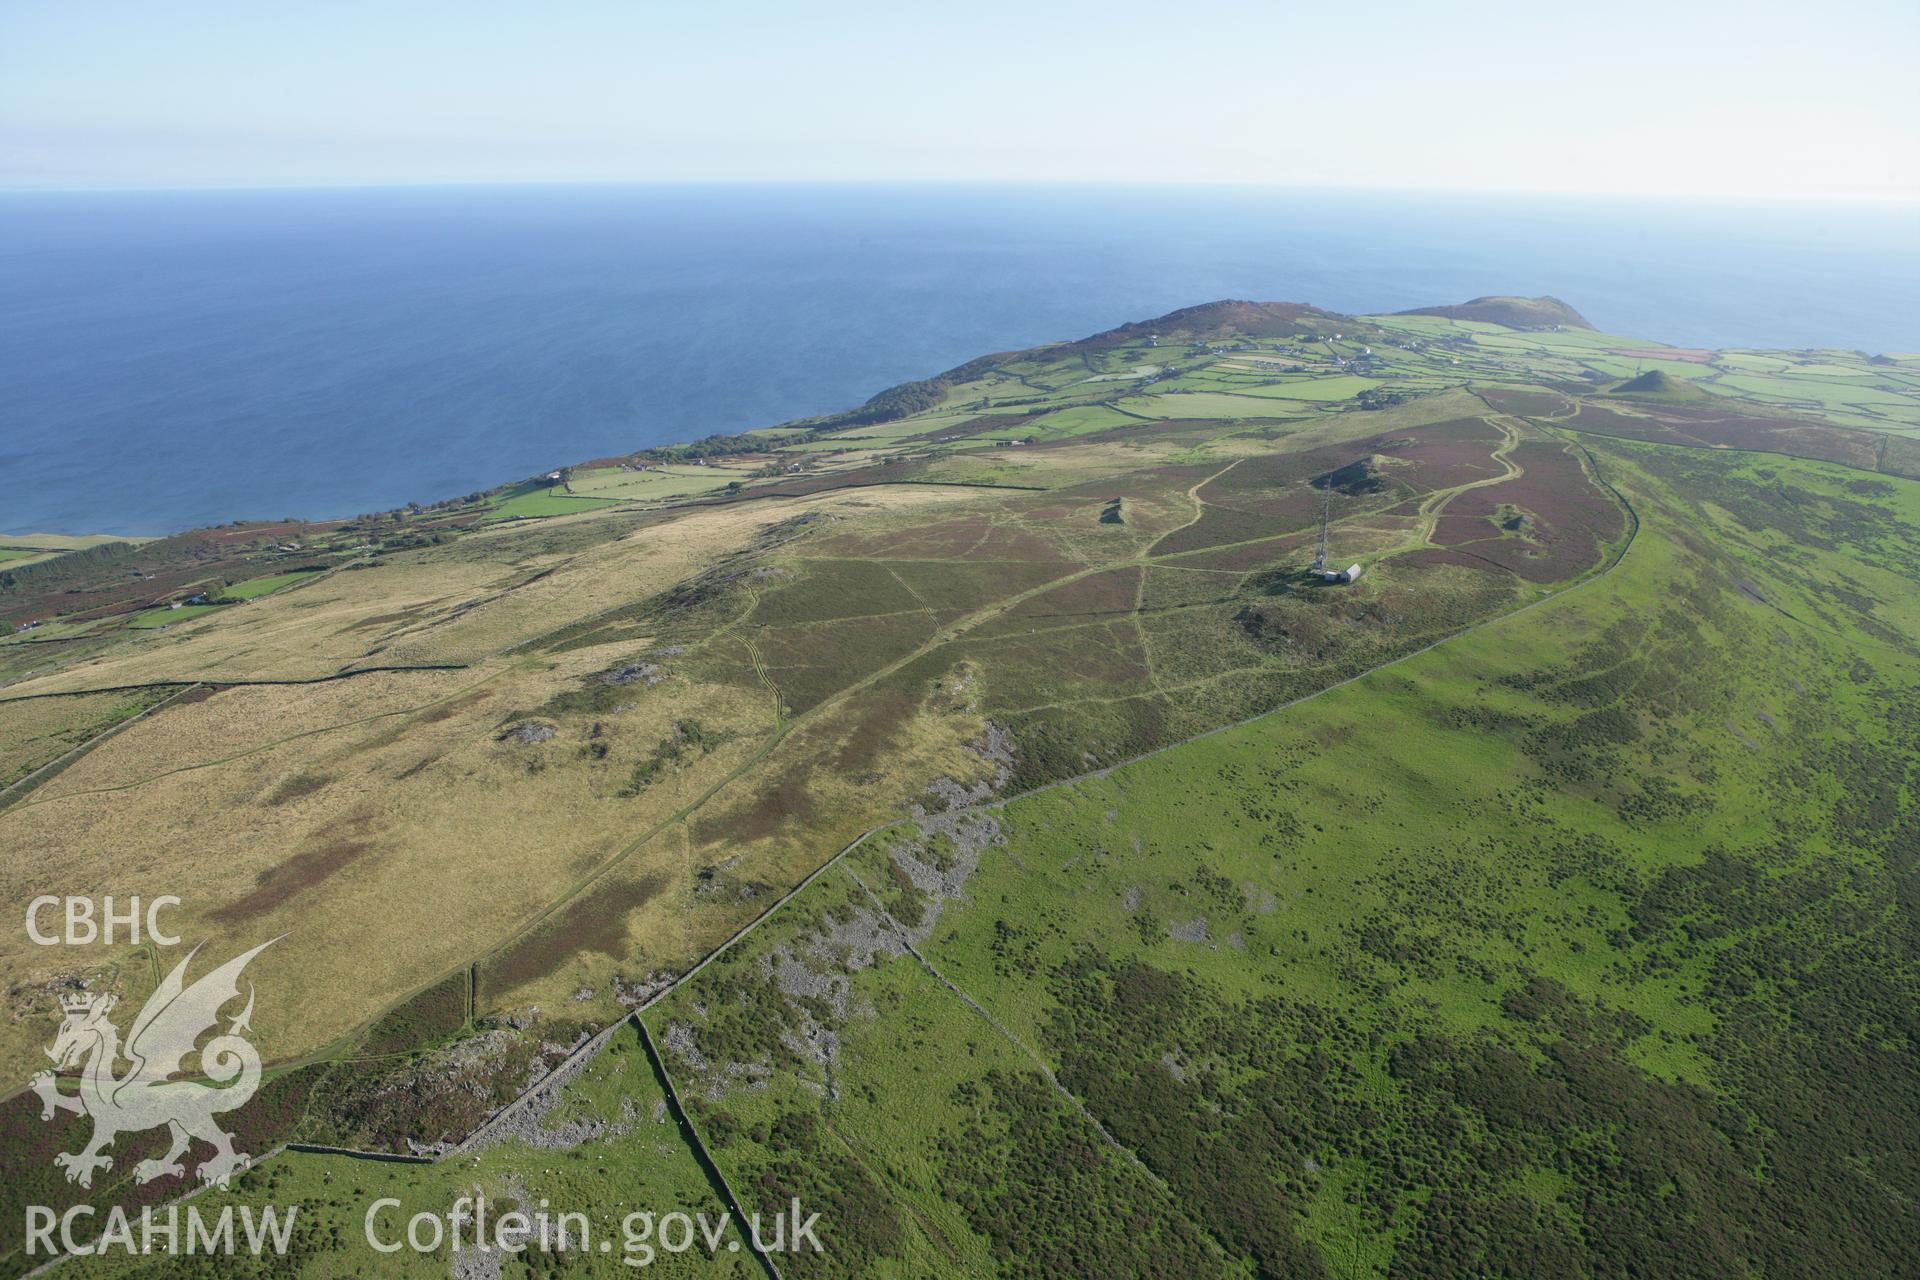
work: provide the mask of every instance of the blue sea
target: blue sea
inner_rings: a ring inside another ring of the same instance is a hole
[[[732,186],[0,194],[0,530],[155,534],[241,517],[336,516],[451,496],[572,461],[843,408],[892,383],[937,372],[983,352],[1077,336],[1215,297],[1297,300],[1350,312],[1398,309],[1495,293],[1559,295],[1604,329],[1681,344],[1920,350],[1920,211],[1911,208],[1759,205],[1716,207],[1204,188]]]

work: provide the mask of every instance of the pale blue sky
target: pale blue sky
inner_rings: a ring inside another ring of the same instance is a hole
[[[1120,180],[1612,193],[1626,196],[1920,198],[1920,6],[1910,0],[1558,3],[1232,3],[1210,0],[934,4],[657,0],[214,2],[207,0],[0,0],[0,187],[753,179]]]

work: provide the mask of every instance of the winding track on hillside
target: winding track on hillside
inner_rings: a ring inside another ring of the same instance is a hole
[[[1635,508],[1598,470],[1597,463],[1581,445],[1596,478],[1619,503],[1629,519],[1628,534],[1609,563],[1587,577],[1507,611],[1478,621],[1346,678],[1234,722],[1217,726],[1100,768],[952,811],[956,814],[993,811],[1027,798],[1107,776],[1115,772],[1198,741],[1224,734],[1320,698],[1465,637],[1561,599],[1610,575],[1624,560],[1636,542],[1642,524]],[[621,1019],[641,1017],[743,941],[871,837],[906,820],[895,817],[860,832],[757,915],[709,951],[701,959]],[[482,1131],[540,1089],[537,1083],[481,1126]],[[676,821],[672,817],[655,826],[648,835]],[[573,895],[548,910],[569,905]],[[704,801],[705,796],[688,806],[686,813]],[[707,795],[727,784],[723,779]]]
[[[1596,480],[1618,501],[1630,520],[1627,536],[1610,562],[1592,575],[1498,615],[1484,619],[1343,680],[1230,724],[1222,725],[1101,768],[954,811],[960,813],[997,810],[1029,797],[1086,782],[1201,740],[1229,732],[1322,697],[1453,642],[1559,600],[1612,574],[1625,560],[1637,541],[1642,522],[1634,506],[1604,475],[1586,446],[1576,441]],[[629,1021],[647,1035],[643,1016],[745,940],[874,835],[902,821],[895,818],[863,831],[669,984],[604,1029],[602,1033]],[[489,1117],[441,1159],[455,1158],[458,1152],[519,1111],[554,1079],[556,1072],[578,1067],[577,1058],[602,1039],[598,1035],[588,1038],[567,1059]],[[956,988],[951,988],[991,1022],[992,1016]],[[280,1070],[318,1060],[323,1054],[280,1065]],[[279,1154],[283,1147],[267,1154],[259,1163]],[[1084,1115],[1085,1109],[1076,1097],[1075,1104]],[[342,1153],[373,1156],[381,1153]]]
[[[1128,567],[1147,567],[1159,562],[1152,549],[1162,539],[1158,538],[1142,552],[1085,567],[1004,597],[953,622],[904,655],[872,671],[790,718],[781,716],[778,690],[774,688],[775,724],[768,737],[752,755],[680,809],[651,825],[518,927],[468,963],[484,963],[503,954],[562,911],[577,902],[660,833],[687,820],[714,797],[760,765],[797,729],[822,719],[829,712],[929,654],[998,619],[1025,602],[1084,579]],[[1518,466],[1502,457],[1507,473],[1450,487],[1429,496],[1428,501],[1491,483],[1503,482],[1519,472]],[[1187,489],[1197,511],[1188,526],[1202,518],[1207,504],[1199,492],[1207,483],[1231,470],[1242,459],[1236,459]],[[1428,645],[1317,691],[1324,693],[1467,632],[1455,630]],[[749,606],[715,635],[729,633],[749,618],[758,597],[750,596]],[[1223,727],[1232,727],[1295,704],[1301,698]],[[1505,449],[1517,443],[1517,435],[1502,427]],[[755,672],[772,686],[762,666],[756,659]],[[1481,625],[1512,615],[1515,610],[1483,620]],[[1520,607],[1529,608],[1552,596],[1546,596]],[[1159,746],[1149,755],[1181,743]]]
[[[1093,770],[951,812],[959,814],[997,810],[1020,800],[1105,777],[1119,770],[1202,740],[1230,732],[1320,698],[1422,656],[1448,644],[1564,598],[1568,594],[1608,577],[1622,564],[1637,542],[1643,522],[1630,501],[1608,480],[1584,442],[1574,438],[1569,440],[1581,453],[1592,476],[1618,503],[1630,521],[1626,537],[1609,563],[1589,576],[1504,612],[1475,622],[1342,680],[1237,721],[1215,727]],[[868,828],[849,841],[747,923],[727,937],[665,987],[583,1043],[559,1065],[491,1115],[451,1150],[456,1153],[519,1110],[553,1080],[556,1073],[575,1065],[579,1053],[588,1052],[593,1044],[603,1042],[604,1033],[625,1022],[632,1022],[644,1037],[650,1035],[644,1024],[644,1015],[734,948],[835,867],[840,866],[849,854],[877,833],[899,824],[903,819],[895,818]],[[531,928],[571,902],[655,834],[686,817],[725,786],[770,754],[794,724],[820,708],[816,707],[778,727],[758,753],[679,812],[652,827],[593,874],[578,890],[551,904],[527,928]],[[367,1027],[391,1010],[418,995],[418,991],[407,994],[376,1014],[346,1036],[315,1053],[275,1065],[274,1071],[283,1071],[338,1056],[337,1050],[352,1042]],[[1105,565],[1061,578],[1018,595],[989,613],[994,616],[1020,601],[1073,580],[1115,567]],[[996,1027],[997,1023],[986,1010],[941,976],[916,950],[915,954],[934,976]],[[906,664],[906,659],[838,694],[835,700],[848,695]],[[1092,1119],[1082,1103],[1054,1078],[1050,1069],[1046,1076],[1073,1101],[1080,1112]],[[525,928],[479,958],[484,959],[525,936]],[[263,1163],[287,1149],[283,1146],[266,1154],[258,1163]],[[421,992],[445,980],[444,975],[422,987]],[[1036,1059],[1034,1052],[1016,1039],[1012,1041]],[[938,635],[924,648],[947,642]],[[1101,1127],[1100,1132],[1118,1147],[1117,1141]],[[1137,1165],[1138,1157],[1128,1149],[1127,1153]],[[195,1187],[176,1200],[197,1193]],[[1134,560],[1144,563],[1151,556],[1139,556]],[[1557,436],[1560,430],[1541,428]],[[461,965],[470,970],[475,960]],[[64,1257],[48,1264],[57,1265]],[[351,1154],[379,1155],[371,1152]]]
[[[713,798],[762,764],[794,732],[931,652],[952,643],[1031,599],[1089,577],[1127,567],[1144,567],[1198,552],[1176,552],[1157,557],[1153,551],[1167,535],[1163,534],[1134,554],[1086,567],[1004,597],[950,624],[908,654],[871,672],[796,716],[784,716],[778,690],[753,644],[747,644],[757,677],[767,686],[773,704],[773,724],[765,740],[753,754],[684,805],[646,827],[601,864],[538,909],[518,927],[484,951],[461,962],[460,970],[502,955],[562,911],[590,894],[607,876],[663,832],[688,820]],[[1611,572],[1624,556],[1638,530],[1639,521],[1630,504],[1592,466],[1595,475],[1628,513],[1631,523],[1628,539],[1612,562],[1598,573],[1500,614],[1493,615],[1339,681],[1244,718],[1154,748],[1146,753],[1050,783],[1019,795],[1032,794],[1104,775],[1128,764],[1291,708],[1434,649],[1438,646],[1535,607]],[[276,1065],[284,1069],[341,1056],[341,1050],[367,1026],[387,1012],[446,979],[444,974],[407,993],[334,1043]],[[1511,429],[1502,426],[1503,444],[1495,453],[1508,469],[1503,475],[1471,481],[1436,492],[1422,501],[1423,510],[1470,488],[1505,482],[1520,471],[1503,453],[1518,441]],[[1195,514],[1182,528],[1203,519],[1208,504],[1200,492],[1207,483],[1227,473],[1243,459],[1237,459],[1190,486],[1186,495],[1195,505]],[[305,731],[294,738],[335,731],[367,720],[414,713],[447,700],[442,698],[417,706]],[[207,767],[280,745],[277,741],[220,760],[184,765],[156,777]],[[255,684],[307,684],[343,679],[372,670],[360,669],[307,680],[245,682]],[[737,630],[750,616],[758,596],[750,596],[749,606],[712,636],[710,641]],[[898,817],[874,827],[844,847],[817,870],[826,869],[873,831],[900,822]],[[721,943],[708,957],[726,949],[765,918],[764,914]],[[766,915],[778,909],[815,877],[810,875],[769,907]],[[525,650],[534,640],[512,645],[490,656],[496,658]],[[110,789],[124,792],[156,779],[148,778]],[[703,960],[681,977],[681,982],[707,962]],[[469,664],[448,664],[444,669],[465,669]],[[484,683],[498,674],[498,669],[474,683]],[[1264,537],[1245,541],[1251,543],[1272,540]],[[446,696],[454,698],[471,686]],[[40,804],[64,797],[49,797]]]
[[[781,714],[777,687],[768,685],[774,701],[774,725],[766,739],[750,757],[677,810],[649,825],[610,857],[488,949],[397,999],[330,1045],[273,1065],[282,1070],[340,1057],[346,1045],[386,1013],[445,980],[450,973],[465,970],[504,953],[563,910],[589,894],[610,873],[664,831],[684,822],[722,791],[748,774],[773,753],[793,732],[927,654],[954,641],[1030,599],[1091,576],[1130,566],[1146,566],[1160,561],[1151,551],[1162,538],[1156,538],[1144,552],[1087,567],[1008,596],[953,622],[910,653],[870,673],[790,719]],[[1628,536],[1611,562],[1592,575],[1504,612],[1485,618],[1343,679],[1244,718],[1161,745],[1138,755],[973,807],[979,809],[998,808],[1014,800],[1105,776],[1117,769],[1282,712],[1424,654],[1440,646],[1545,604],[1611,573],[1621,563],[1637,535],[1641,523],[1630,503],[1602,476],[1590,453],[1579,445],[1595,477],[1621,505],[1631,521]],[[670,985],[635,1011],[649,1008],[736,944],[873,833],[902,821],[896,817],[862,832],[735,933],[726,938]],[[1190,524],[1202,517],[1207,504],[1198,491],[1241,461],[1237,460],[1190,487],[1187,494],[1196,504],[1196,514]],[[1518,466],[1502,458],[1510,470],[1499,477],[1489,477],[1441,491],[1444,495],[1513,478]],[[361,672],[344,672],[310,681],[256,681],[261,684],[304,684],[345,678]],[[750,616],[751,606],[715,634],[731,632]],[[520,642],[491,656],[498,657],[524,649],[529,642]],[[412,713],[424,708],[412,707],[365,719]],[[771,680],[762,663],[753,663],[762,682]],[[345,725],[313,729],[296,736],[330,732]],[[1167,560],[1191,553],[1168,553]],[[188,765],[169,773],[205,766]],[[467,664],[448,664],[456,670]]]

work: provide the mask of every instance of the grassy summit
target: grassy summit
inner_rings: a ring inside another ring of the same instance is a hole
[[[712,1170],[750,1204],[822,1207],[828,1256],[782,1261],[789,1275],[1900,1275],[1918,1250],[1920,929],[1912,909],[1920,828],[1920,364],[1902,357],[1666,348],[1486,301],[1363,318],[1293,304],[1211,303],[1062,344],[985,356],[840,415],[573,465],[432,505],[315,524],[250,523],[0,565],[0,617],[35,625],[0,643],[1,904],[20,915],[49,882],[182,896],[173,927],[220,958],[286,933],[249,971],[270,1081],[238,1117],[255,1154],[291,1140],[372,1151],[438,1150],[471,1134],[589,1034],[623,1021],[538,1108],[454,1158],[404,1167],[291,1151],[199,1203],[300,1201],[312,1231],[262,1274],[387,1274],[359,1232],[374,1193],[440,1210],[476,1186],[498,1201],[582,1201],[617,1230],[620,1203],[718,1210]],[[123,1137],[112,1174],[83,1192],[51,1165],[85,1130],[18,1092],[4,1103],[0,1275],[20,1274],[22,1206],[151,1202],[186,1186],[130,1179],[157,1134]],[[0,934],[9,983],[0,1057],[17,1082],[41,1065],[55,995],[82,983],[136,1009],[173,953],[141,947],[43,948]],[[1326,503],[1330,565],[1365,569],[1351,585],[1310,575]],[[618,1259],[538,1259],[540,1267],[617,1274]]]
[[[1548,296],[1530,298],[1510,296],[1483,296],[1462,304],[1415,309],[1401,314],[1435,316],[1483,322],[1524,329],[1563,327],[1592,330],[1593,326],[1573,308],[1561,300]]]
[[[1708,394],[1687,382],[1659,369],[1653,369],[1617,384],[1609,390],[1614,395],[1674,401],[1699,401]]]

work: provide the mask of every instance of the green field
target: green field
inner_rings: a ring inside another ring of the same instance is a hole
[[[279,590],[294,583],[308,579],[313,571],[304,570],[266,576],[231,584],[221,593],[224,597],[243,600],[253,599]]]
[[[666,465],[660,468],[639,472],[608,468],[582,470],[571,480],[573,492],[581,497],[627,500],[651,500],[690,496],[723,488],[728,483],[748,477],[752,472],[722,466]]]
[[[1288,410],[1274,401],[1285,398],[1273,395],[1238,394],[1202,391],[1182,394],[1170,393],[1128,397],[1115,403],[1115,408],[1141,417],[1165,419],[1217,419],[1274,418],[1287,416]]]
[[[541,490],[517,493],[498,502],[491,509],[491,517],[498,520],[526,519],[575,514],[614,504],[613,500],[598,497],[578,496]]]

